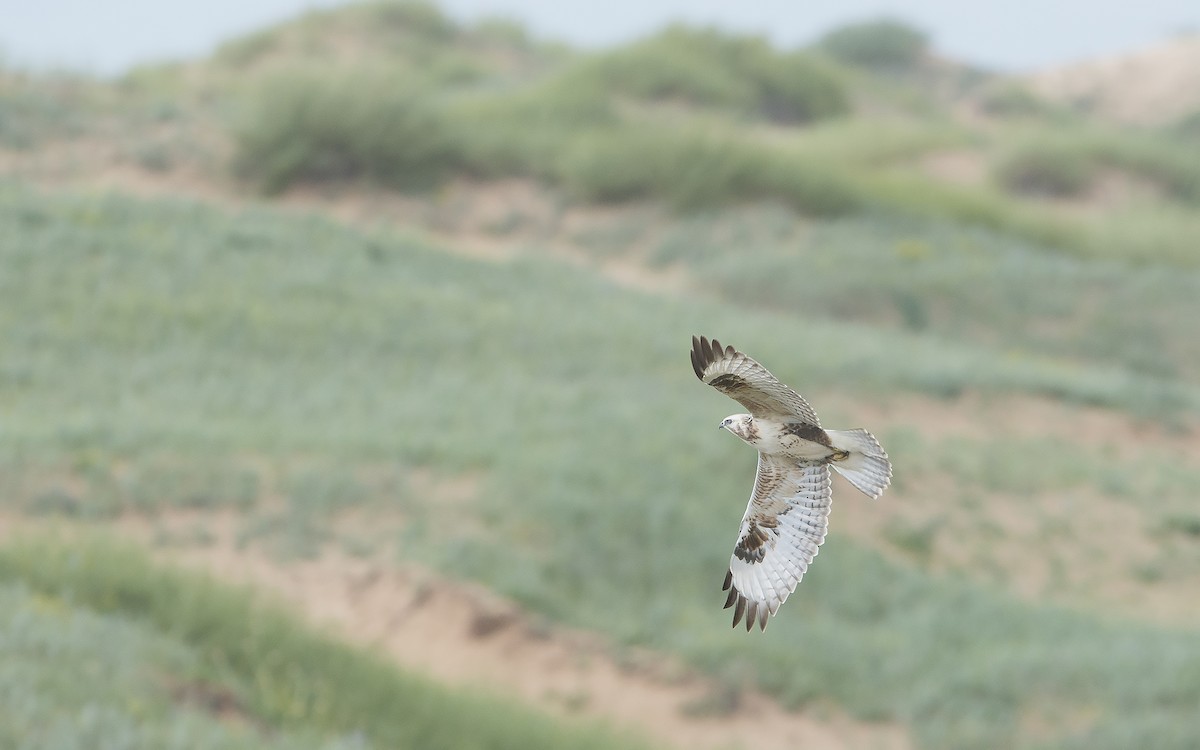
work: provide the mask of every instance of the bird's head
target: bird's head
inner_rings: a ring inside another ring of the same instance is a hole
[[[725,429],[748,443],[754,442],[758,437],[758,432],[754,423],[753,417],[749,414],[735,414],[724,419],[719,425],[719,429]]]

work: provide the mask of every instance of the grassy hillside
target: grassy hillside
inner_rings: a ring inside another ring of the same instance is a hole
[[[355,650],[297,624],[292,614],[197,575],[156,567],[147,557],[112,539],[33,537],[0,547],[0,696],[0,737],[8,747],[48,748],[83,747],[268,749],[429,748],[631,747],[639,743],[595,728],[566,728],[495,697],[453,693],[430,682],[396,670],[377,655]]]
[[[1196,409],[1191,386],[1140,376],[1117,365],[1095,372],[937,338],[707,302],[674,300],[624,291],[556,265],[528,262],[500,265],[460,260],[402,235],[358,232],[318,218],[256,210],[232,216],[188,203],[140,203],[116,197],[51,196],[10,189],[3,193],[5,267],[21,271],[5,277],[2,401],[8,418],[0,447],[6,499],[28,512],[99,518],[161,512],[173,506],[244,509],[242,543],[267,545],[282,555],[315,554],[326,545],[375,545],[485,582],[558,620],[678,653],[738,684],[745,674],[791,704],[829,700],[862,717],[902,721],[930,747],[1039,746],[1184,746],[1197,730],[1193,708],[1200,694],[1197,635],[1021,602],[993,587],[899,563],[837,532],[787,611],[761,639],[727,631],[717,589],[748,477],[749,456],[703,430],[730,407],[694,382],[683,353],[692,331],[727,336],[817,394],[872,400],[909,392],[1045,392],[1137,409],[1149,393],[1170,395],[1178,409]],[[1187,520],[1196,472],[1164,455],[1135,469],[1159,482],[1153,506],[1143,501],[1135,475],[1105,467],[1103,446],[1056,452],[1030,439],[1013,443],[931,440],[919,425],[884,435],[898,467],[899,498],[947,474],[958,487],[939,501],[950,506],[966,501],[972,486],[1007,499],[1090,487],[1154,525]],[[479,493],[467,506],[443,507],[412,479],[420,469],[482,478]],[[371,516],[373,537],[335,522],[355,509]],[[1169,564],[1191,576],[1198,566],[1185,544]],[[1078,724],[1045,726],[1043,718],[1063,712],[1084,716]],[[1059,530],[1065,545],[1091,544]],[[842,491],[841,507],[859,500]]]
[[[929,217],[995,230],[1076,254],[1123,260],[1153,258],[1191,267],[1197,256],[1182,238],[1197,230],[1194,208],[1200,192],[1200,165],[1185,135],[1175,130],[1135,131],[1095,122],[1042,102],[1017,84],[930,58],[922,36],[898,23],[850,28],[809,49],[778,51],[759,38],[677,26],[605,53],[566,55],[522,76],[499,64],[473,75],[445,77],[439,64],[416,69],[396,59],[374,33],[355,35],[357,56],[333,55],[334,64],[307,71],[303,55],[278,41],[295,35],[291,25],[271,32],[274,66],[249,65],[240,110],[231,129],[237,173],[273,192],[298,183],[362,178],[399,188],[429,187],[456,175],[483,178],[534,176],[583,201],[657,200],[684,212],[771,198],[807,215],[868,215]],[[475,30],[455,27],[444,18],[437,28],[409,22],[404,29],[443,54],[461,54]],[[328,15],[328,27],[313,25],[311,35],[328,43],[348,20],[402,6],[381,4]],[[929,167],[929,158],[947,153],[974,161],[978,175],[965,180]],[[1116,194],[1111,210],[1083,216],[1053,206],[1099,194]],[[891,51],[894,60],[868,60],[856,50]],[[1128,184],[1140,187],[1125,198],[1109,186]],[[527,56],[530,42],[522,40],[509,57]],[[210,75],[222,75],[219,55]]]
[[[1200,641],[1191,606],[1200,583],[1200,512],[1196,510],[1200,287],[1200,165],[1187,128],[1127,129],[1045,102],[1016,82],[936,58],[920,32],[890,21],[846,28],[807,48],[780,50],[757,38],[678,26],[610,50],[584,52],[538,41],[510,23],[455,24],[430,4],[372,3],[309,15],[226,44],[211,59],[136,70],[117,82],[0,73],[0,512],[33,518],[149,524],[161,545],[213,545],[215,519],[233,523],[237,545],[267,552],[280,565],[330,552],[409,561],[484,583],[549,620],[681,656],[719,679],[726,691],[703,710],[730,710],[750,684],[791,705],[899,724],[924,748],[1189,748],[1200,733]],[[239,593],[156,569],[106,543],[69,551],[55,545],[0,548],[1,627],[14,651],[0,671],[0,737],[48,746],[81,740],[76,724],[147,748],[181,736],[212,747],[581,746],[576,734],[486,698],[451,695],[263,611]],[[831,539],[803,584],[762,637],[728,631],[719,587],[753,470],[750,452],[710,428],[736,406],[695,382],[685,353],[693,333],[736,343],[808,395],[828,425],[871,427],[896,463],[895,485],[874,505],[839,483]],[[220,198],[224,209],[185,199],[144,201],[87,187],[112,181],[155,194],[173,189]],[[481,725],[388,723],[396,705],[412,702],[431,717],[478,712]],[[668,292],[631,291],[594,270],[683,279]],[[466,184],[496,207],[482,222],[458,200]],[[391,223],[362,227],[321,216],[323,208]],[[232,696],[232,723],[197,705],[206,704]],[[298,193],[317,211],[268,205]],[[516,260],[468,260],[482,246]],[[100,665],[71,683],[70,663]],[[112,694],[88,703],[111,672]]]
[[[776,206],[688,218],[653,236],[637,237],[649,246],[650,262],[660,266],[682,264],[715,293],[740,304],[813,317],[831,316],[881,328],[924,334],[1022,355],[1047,356],[1095,368],[1116,365],[1147,377],[1144,404],[1124,403],[1142,413],[1166,415],[1182,405],[1169,396],[1167,382],[1200,376],[1200,341],[1189,334],[1200,310],[1194,290],[1200,287],[1200,272],[1165,265],[1067,257],[999,232],[936,221],[877,217],[850,218],[804,225]]]

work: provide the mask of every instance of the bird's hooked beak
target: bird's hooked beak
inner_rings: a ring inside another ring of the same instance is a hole
[[[718,429],[723,429],[727,427],[729,425],[730,421],[729,419],[725,419],[718,425]]]

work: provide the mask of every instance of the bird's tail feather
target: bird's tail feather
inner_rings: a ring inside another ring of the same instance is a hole
[[[886,453],[873,435],[862,428],[848,431],[826,430],[834,448],[847,453],[846,459],[832,461],[830,465],[862,492],[873,499],[877,499],[890,484],[892,472],[890,462]]]

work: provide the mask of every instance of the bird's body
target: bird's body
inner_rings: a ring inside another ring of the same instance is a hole
[[[745,616],[748,631],[757,622],[761,628],[796,587],[826,537],[831,498],[830,465],[870,498],[878,498],[891,481],[891,466],[886,453],[870,433],[860,429],[844,431],[822,429],[814,411],[802,397],[745,354],[702,337],[693,337],[692,361],[696,377],[741,403],[750,413],[731,415],[719,424],[760,452],[755,483],[725,580],[725,589],[729,591],[726,607],[735,606],[734,627]]]
[[[832,447],[830,438],[826,431],[801,421],[789,420],[756,419],[750,414],[738,414],[728,418],[721,426],[738,437],[761,453],[809,461],[826,461],[845,453]]]

